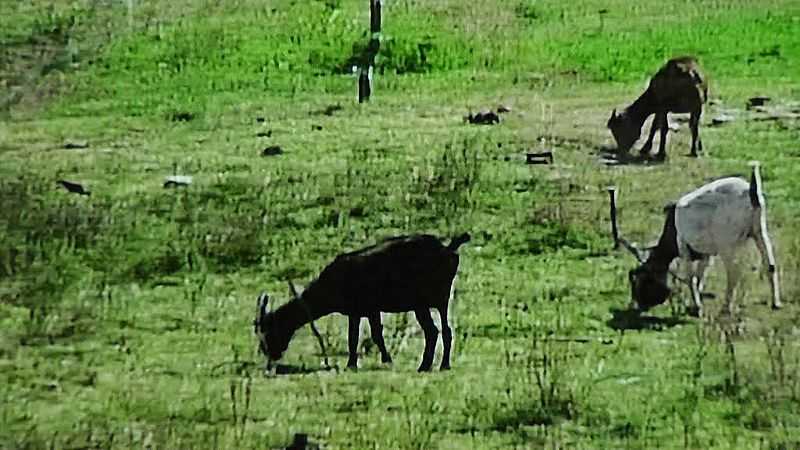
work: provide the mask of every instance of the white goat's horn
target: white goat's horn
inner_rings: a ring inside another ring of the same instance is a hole
[[[637,259],[640,264],[644,263],[644,258],[640,250],[636,246],[625,239],[621,237],[619,239],[619,243],[633,255]]]
[[[288,280],[288,284],[290,289],[290,292],[295,299],[299,298],[299,295],[297,290],[296,289],[296,288],[291,280]]]

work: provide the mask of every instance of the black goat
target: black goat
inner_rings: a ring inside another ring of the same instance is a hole
[[[708,98],[708,84],[696,59],[690,55],[669,60],[651,79],[647,89],[629,106],[621,114],[613,110],[607,124],[620,150],[627,152],[639,138],[643,124],[650,115],[655,114],[648,138],[639,152],[649,155],[656,130],[661,130],[659,148],[657,158],[666,159],[666,144],[668,128],[667,113],[691,113],[689,123],[692,135],[691,156],[697,156],[697,151],[702,151],[702,142],[699,136],[699,124],[703,106]]]
[[[268,311],[268,296],[261,294],[254,329],[259,338],[261,351],[272,361],[281,359],[295,331],[311,321],[332,313],[339,313],[349,316],[348,348],[349,352],[348,367],[357,368],[357,351],[361,318],[365,317],[369,320],[372,337],[380,350],[382,363],[391,363],[391,357],[386,348],[382,333],[381,312],[414,312],[425,336],[425,346],[419,371],[430,371],[433,362],[434,352],[439,332],[431,316],[430,307],[439,311],[442,329],[443,353],[440,369],[449,369],[452,334],[447,317],[451,289],[459,264],[458,247],[470,240],[470,235],[465,233],[456,237],[446,246],[436,237],[429,235],[400,236],[388,239],[378,244],[354,252],[342,254],[327,266],[302,294],[272,312]]]

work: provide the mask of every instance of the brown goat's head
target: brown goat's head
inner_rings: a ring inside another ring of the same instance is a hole
[[[287,348],[291,337],[290,333],[281,332],[277,323],[273,322],[271,314],[268,311],[268,303],[269,297],[265,292],[258,296],[256,317],[254,321],[254,331],[259,339],[259,345],[260,351],[272,361],[279,360]]]
[[[614,108],[607,122],[607,128],[611,131],[619,150],[627,152],[640,137],[641,129],[625,112],[618,114]]]
[[[632,304],[637,310],[645,311],[653,307],[664,303],[670,295],[671,291],[667,284],[667,273],[655,272],[645,264],[633,269],[629,272],[629,280],[631,291]]]

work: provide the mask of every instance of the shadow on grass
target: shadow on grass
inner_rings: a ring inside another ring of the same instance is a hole
[[[668,317],[664,318],[651,316],[643,315],[638,311],[626,309],[624,310],[611,308],[611,312],[613,316],[610,320],[606,322],[609,327],[615,330],[654,330],[658,331],[680,325],[688,323],[685,319],[676,317]]]
[[[600,162],[607,166],[632,165],[651,165],[660,164],[665,161],[650,155],[644,155],[637,152],[633,153],[618,150],[615,146],[601,145],[595,148],[600,158]]]
[[[254,361],[248,361],[234,360],[219,363],[211,368],[211,375],[215,376],[222,375],[237,375],[241,376],[258,372],[263,372],[264,368],[264,361],[260,360]],[[271,370],[267,373],[272,376],[291,375],[299,374],[303,375],[324,372],[341,372],[340,368],[334,364],[327,367],[323,366],[316,367],[303,364],[299,365],[285,364],[280,363],[273,364]]]

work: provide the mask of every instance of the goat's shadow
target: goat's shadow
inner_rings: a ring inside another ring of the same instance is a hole
[[[327,372],[340,372],[341,368],[334,364],[327,366],[309,366],[304,364],[300,365],[284,364],[280,363],[273,366],[273,373],[278,376],[283,375],[304,375]]]
[[[286,375],[301,374],[301,375],[326,372],[338,372],[342,370],[335,364],[330,365],[310,366],[306,364],[294,365],[296,364],[273,363],[265,373],[275,376]],[[264,363],[261,361],[225,361],[212,367],[211,370],[211,375],[237,375],[242,376],[256,372],[264,372]]]
[[[623,151],[614,146],[601,145],[594,148],[599,156],[599,161],[603,164],[607,166],[634,165],[654,165],[664,163],[664,160],[658,158],[647,154],[642,154],[637,151]]]
[[[616,331],[625,330],[654,330],[659,331],[688,323],[688,321],[679,317],[664,317],[666,318],[644,315],[638,311],[627,309],[618,309],[612,308],[611,311],[613,317],[605,323],[610,327]]]

